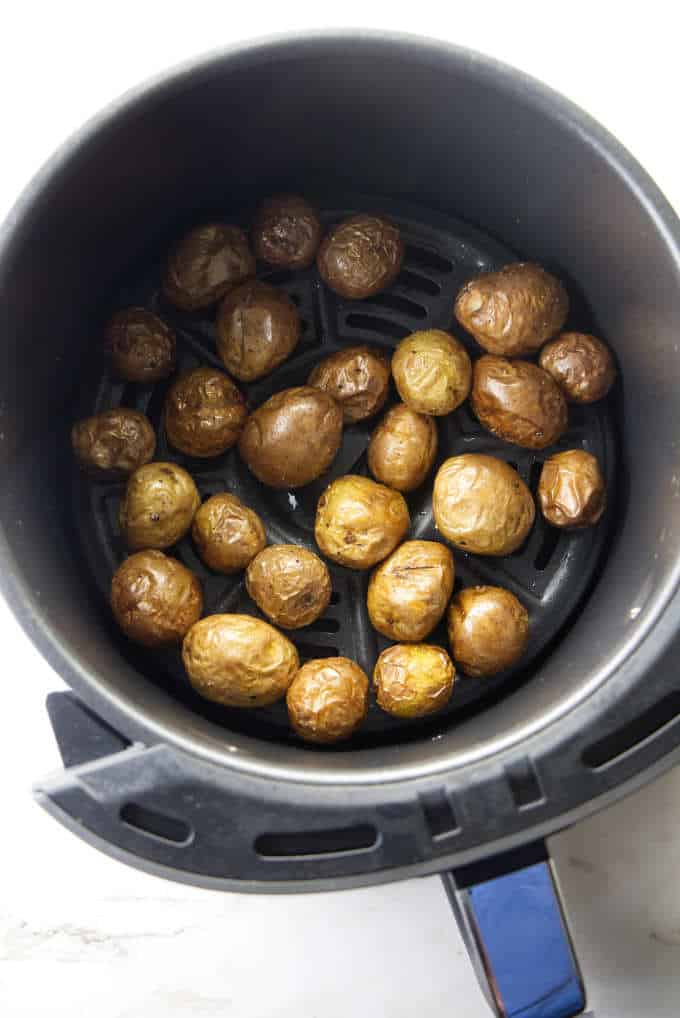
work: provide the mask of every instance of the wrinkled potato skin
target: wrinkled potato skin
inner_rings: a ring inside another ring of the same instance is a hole
[[[148,384],[165,378],[174,371],[176,360],[176,339],[173,331],[162,319],[144,308],[134,307],[118,311],[108,322],[105,333],[105,350],[110,359],[112,369],[116,376],[127,381]]]
[[[288,639],[267,623],[252,616],[237,614],[218,614],[205,617],[190,629],[183,642],[182,655],[184,665],[192,686],[205,699],[230,707],[257,707],[269,705],[283,697],[299,668],[299,658],[296,648]]]
[[[408,643],[392,645],[381,653],[375,665],[373,680],[378,705],[386,712],[396,717],[408,719],[426,716],[442,709],[449,701],[454,685],[455,669],[447,653],[438,646]]]
[[[295,269],[306,268],[313,263],[322,236],[322,224],[314,208],[304,198],[294,195],[277,195],[265,200],[257,213],[252,230],[252,243],[257,258],[279,268]]]
[[[529,362],[485,355],[475,363],[471,403],[474,412],[484,427],[503,440],[531,449],[543,449],[557,441],[568,426],[568,411],[565,398],[560,388],[546,371]]]
[[[364,420],[373,416],[381,410],[389,394],[390,364],[388,357],[382,351],[365,346],[357,346],[338,351],[320,362],[312,371],[308,379],[308,385],[321,389],[331,395],[342,408],[344,423],[349,424]]]
[[[112,478],[127,476],[152,459],[156,448],[156,438],[154,430],[147,418],[140,412],[125,408],[105,411],[77,422],[72,426],[71,437],[73,450],[80,466],[95,477]]]
[[[295,545],[274,545],[261,551],[249,564],[246,574],[246,587],[249,595],[273,624],[285,629],[297,629],[308,625],[322,615],[328,606],[332,591],[331,579],[327,566],[315,553]]]
[[[472,365],[466,350],[458,340],[443,330],[433,329],[414,332],[399,343],[392,360],[392,371],[396,387],[403,402],[416,412],[440,416],[450,413],[463,403],[469,394],[472,381]]]
[[[266,545],[266,533],[260,517],[236,497],[227,493],[219,493],[207,499],[196,511],[192,525],[192,539],[203,562],[218,573],[231,574],[245,569],[251,561]]]
[[[301,332],[301,323],[297,309],[286,293],[257,280],[250,280],[231,291],[224,299],[219,309],[217,320],[217,341],[218,353],[230,374],[242,381],[250,382],[265,376],[286,360],[297,346]]]
[[[433,465],[438,445],[437,427],[431,416],[417,413],[404,404],[399,404],[389,410],[372,435],[367,454],[369,469],[376,480],[403,493],[417,489],[424,482]]]
[[[163,293],[171,303],[183,310],[197,310],[215,303],[234,287],[255,274],[256,265],[254,257],[250,251],[245,233],[236,226],[219,223],[210,223],[196,227],[184,236],[170,254],[163,282]]]
[[[493,457],[480,454],[464,454],[450,458],[443,463],[435,478],[432,501],[436,526],[444,537],[463,550],[475,554],[502,556],[512,553],[524,542],[534,522],[535,508],[531,493],[517,472],[506,463]]]
[[[491,353],[509,357],[529,354],[537,350],[563,327],[569,308],[568,296],[560,281],[535,263],[512,263],[498,271],[481,275],[467,283],[458,294],[454,308],[456,318],[484,349]]]
[[[529,618],[526,609],[510,591],[499,587],[487,586],[478,586],[462,590],[451,603],[447,617],[448,636],[453,659],[464,674],[478,678],[491,676],[512,666],[521,656],[527,644],[529,629]]]
[[[332,462],[339,448],[342,436],[342,410],[328,394],[315,388],[302,386],[280,391],[252,413],[246,422],[239,443],[240,454],[252,473],[263,483],[275,488],[293,488],[306,485],[325,472]]]
[[[543,465],[538,488],[538,500],[544,518],[554,526],[567,529],[579,529],[594,525],[599,521],[606,507],[606,491],[604,479],[596,457],[580,448],[559,453],[549,458]]]
[[[218,456],[236,443],[248,414],[244,397],[233,382],[224,373],[210,367],[199,367],[181,375],[171,387],[166,397],[164,411],[164,421],[167,438],[173,447],[187,455],[203,458]]]
[[[200,584],[196,576],[181,563],[157,550],[144,550],[131,555],[116,571],[112,579],[110,597],[112,610],[117,623],[129,639],[146,647],[156,647],[181,642],[189,629],[200,618],[203,608],[203,598]]]
[[[300,737],[307,741],[318,743],[331,743],[348,738],[364,720],[368,707],[368,678],[361,668],[351,660],[343,657],[312,660],[305,663],[299,671],[288,689],[286,698],[289,718],[292,727]]]
[[[570,332],[565,332],[547,344],[541,351],[539,359],[540,367],[547,371],[563,391],[568,401],[575,403],[588,404],[604,398],[610,390],[616,378],[616,366],[609,348],[600,340],[589,334]]]
[[[407,505],[401,494],[362,476],[346,475],[332,482],[319,499],[315,524],[315,539],[324,555],[340,565],[355,569],[368,569],[389,555],[400,542],[410,526],[410,519]]]
[[[193,479],[184,469],[171,462],[154,462],[141,467],[131,475],[120,508],[120,525],[122,534],[131,550],[154,548],[163,549],[175,544],[190,529],[194,515],[200,504],[200,497]]]
[[[379,293],[392,283],[400,271],[405,249],[398,228],[385,220],[371,215],[360,214],[349,218],[331,229],[322,242],[317,255],[317,268],[322,279],[329,288],[346,299],[364,299]]]
[[[429,541],[413,540],[402,543],[373,573],[368,587],[367,604],[369,617],[374,629],[395,642],[421,642],[432,632],[443,616],[452,593],[454,580],[454,564],[451,552],[441,543]]]

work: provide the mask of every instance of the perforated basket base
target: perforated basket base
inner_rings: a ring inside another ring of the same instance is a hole
[[[271,375],[242,389],[253,407],[283,388],[304,383],[316,361],[339,348],[367,342],[390,350],[413,330],[435,327],[450,330],[464,342],[474,359],[482,352],[452,318],[455,293],[469,277],[516,259],[518,255],[463,223],[420,208],[369,197],[335,196],[333,201],[317,200],[327,224],[360,210],[386,215],[400,226],[407,245],[404,269],[390,290],[367,301],[346,302],[323,287],[314,268],[292,273],[258,268],[258,275],[285,290],[297,304],[303,321],[303,336],[294,356]],[[366,723],[350,741],[327,751],[337,752],[433,736],[529,681],[536,667],[577,610],[592,581],[605,546],[608,528],[607,514],[596,528],[566,534],[546,525],[538,512],[533,529],[521,550],[503,559],[476,557],[455,550],[456,588],[479,583],[497,584],[513,591],[530,611],[530,639],[526,653],[517,667],[484,681],[459,676],[449,706],[434,718],[405,722],[383,713],[372,699]],[[313,526],[317,498],[331,480],[349,472],[367,474],[366,449],[375,420],[346,428],[341,449],[330,471],[310,486],[290,492],[276,492],[256,482],[234,449],[210,461],[189,458],[169,448],[162,426],[162,408],[169,381],[151,387],[117,382],[99,360],[96,375],[83,381],[81,416],[117,406],[131,406],[148,414],[158,433],[157,459],[179,462],[193,475],[203,498],[222,490],[233,492],[262,516],[271,543],[295,543],[314,549]],[[439,446],[436,468],[421,489],[408,496],[412,522],[410,537],[439,540],[431,512],[432,481],[439,462],[462,452],[484,452],[513,464],[535,494],[543,461],[556,450],[582,447],[599,457],[610,489],[616,465],[612,411],[606,401],[587,407],[570,406],[570,428],[555,447],[536,453],[502,442],[482,429],[466,404],[453,414],[438,420]],[[327,613],[314,624],[290,634],[303,659],[346,654],[371,674],[376,657],[388,642],[371,628],[365,606],[368,575],[332,566],[333,596]],[[117,634],[127,658],[151,680],[171,692],[192,710],[228,728],[271,740],[292,741],[284,703],[249,711],[220,708],[199,698],[188,684],[178,650],[150,653],[130,645]],[[74,469],[74,512],[86,559],[102,601],[107,602],[111,575],[127,554],[118,527],[118,510],[124,484],[91,482]],[[164,317],[177,330],[179,370],[186,370],[203,363],[223,367],[216,353],[214,313],[179,313],[159,293],[161,261],[142,267],[117,295],[112,306],[144,305]],[[233,612],[260,613],[245,591],[243,576],[225,577],[204,567],[188,536],[169,551],[202,578],[206,613]],[[589,323],[580,311],[573,311],[567,326],[588,331]],[[443,623],[429,639],[446,647],[446,635]]]

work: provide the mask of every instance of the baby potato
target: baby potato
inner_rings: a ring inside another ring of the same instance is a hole
[[[432,467],[437,451],[438,438],[436,425],[432,417],[418,413],[402,403],[395,406],[387,412],[371,437],[367,454],[369,469],[376,480],[401,492],[413,491],[422,484]]]
[[[200,504],[200,497],[194,482],[186,470],[171,462],[153,462],[140,467],[130,476],[120,508],[120,525],[122,534],[129,548],[135,550],[148,548],[163,549],[175,544],[190,529],[194,515]]]
[[[453,658],[460,670],[469,676],[478,678],[490,676],[510,667],[520,658],[527,644],[529,629],[529,619],[527,611],[514,594],[503,588],[491,586],[477,586],[464,589],[454,598],[449,608],[447,619],[448,636]]]
[[[348,347],[329,356],[316,365],[308,379],[308,385],[321,389],[333,397],[342,409],[345,424],[355,423],[373,416],[381,410],[389,394],[390,368],[389,359],[382,351],[365,346]]]
[[[412,333],[399,343],[392,360],[392,372],[397,389],[403,402],[416,412],[438,416],[450,413],[463,403],[470,391],[472,372],[470,359],[463,345],[454,337],[443,330],[431,329]]]
[[[373,296],[388,287],[398,275],[403,260],[405,248],[398,228],[384,219],[366,214],[361,214],[351,217],[331,228],[322,242],[317,255],[317,266],[319,274],[326,285],[342,297],[349,299],[363,299]]]
[[[356,569],[367,569],[389,555],[401,540],[410,526],[410,519],[407,505],[401,494],[362,476],[346,475],[331,483],[318,501],[315,525],[315,539],[323,554],[340,565]]]
[[[562,391],[548,373],[530,362],[485,355],[474,364],[474,377],[471,400],[472,409],[484,427],[503,440],[531,449],[542,449],[555,443],[566,429],[568,422],[567,404]]]
[[[236,226],[220,223],[209,223],[194,228],[181,239],[171,253],[167,263],[163,284],[164,295],[171,303],[183,310],[194,310],[210,306],[215,303],[234,287],[255,274],[256,263],[248,245],[248,240],[244,232]]]
[[[129,639],[144,646],[153,648],[181,642],[190,627],[200,618],[203,608],[203,598],[200,584],[196,576],[181,563],[157,550],[147,550],[136,553],[127,558],[116,571],[112,579],[110,597],[112,610],[117,623]]]
[[[563,391],[568,401],[575,403],[586,404],[599,400],[608,394],[616,378],[616,366],[609,348],[600,340],[590,334],[571,332],[564,332],[555,339],[545,345],[541,351],[539,359],[540,367],[547,371]]]
[[[72,447],[80,467],[93,476],[108,479],[120,478],[130,474],[153,458],[156,446],[156,437],[152,426],[147,418],[140,412],[126,408],[119,408],[105,411],[74,423],[71,432]]]
[[[116,312],[108,323],[105,335],[105,349],[110,358],[111,366],[117,377],[128,381],[148,384],[167,377],[175,369],[176,343],[174,332],[162,319],[144,308],[133,307]]]
[[[174,382],[166,396],[164,410],[164,421],[167,438],[172,446],[187,455],[203,458],[218,456],[236,443],[248,413],[244,397],[233,382],[222,372],[209,367],[198,367],[183,374]]]
[[[265,200],[257,213],[252,230],[252,242],[256,257],[278,268],[295,269],[306,268],[313,263],[322,236],[322,225],[316,211],[304,198],[294,195],[278,195]]]
[[[331,579],[327,566],[316,554],[300,546],[280,544],[268,547],[262,551],[250,562],[246,574],[246,585],[248,593],[265,615],[274,623],[284,629],[296,629],[308,625],[322,615],[328,606],[332,591]]]
[[[345,657],[315,659],[306,662],[298,672],[288,689],[286,697],[290,723],[297,734],[307,741],[318,743],[331,743],[348,738],[364,720],[368,707],[368,677],[356,663]]]
[[[437,712],[448,703],[453,689],[455,670],[447,652],[438,646],[408,643],[392,645],[381,653],[375,665],[373,680],[378,705],[389,714],[401,718],[418,718]]]
[[[204,563],[217,572],[229,574],[245,569],[251,561],[266,546],[266,533],[260,517],[235,496],[223,491],[208,498],[196,511],[192,525],[192,537],[197,550]]]
[[[575,449],[559,453],[549,458],[543,465],[538,486],[538,500],[544,518],[554,526],[567,529],[579,529],[594,525],[599,521],[606,507],[606,491],[604,479],[596,457],[582,449]]]
[[[420,642],[431,633],[443,616],[452,593],[454,580],[454,562],[450,551],[442,544],[430,541],[413,540],[402,543],[373,573],[368,587],[367,604],[369,617],[373,627],[389,639],[399,642]]]
[[[230,374],[242,381],[251,382],[271,372],[290,356],[298,344],[301,332],[301,322],[296,306],[285,292],[257,280],[249,280],[231,291],[224,299],[220,306],[217,319],[217,345],[219,355]]]

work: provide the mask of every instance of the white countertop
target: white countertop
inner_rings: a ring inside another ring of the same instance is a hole
[[[447,1014],[483,1018],[488,1015],[437,877],[351,892],[290,897],[240,896],[177,886],[127,868],[81,843],[33,805],[29,785],[60,762],[43,705],[45,694],[63,685],[26,639],[0,601],[0,634],[5,692],[0,757],[4,808],[0,861],[0,1013],[8,1018],[177,1018],[223,1018],[346,1018],[346,1014],[438,1018]],[[63,1],[49,6],[28,2],[3,9],[3,54],[0,66],[3,124],[0,170],[0,217],[44,158],[71,130],[124,89],[176,61],[219,44],[269,32],[324,26],[320,6],[308,3],[238,12],[224,2],[183,5],[119,1],[114,8]],[[576,100],[619,136],[680,208],[680,162],[677,139],[677,40],[664,3],[653,0],[626,14],[621,3],[496,3],[448,9],[423,1],[404,14],[394,5],[349,1],[325,24],[382,27],[439,36],[485,51],[529,71]],[[680,1007],[680,770],[551,841],[593,1010],[598,1018],[676,1018]]]

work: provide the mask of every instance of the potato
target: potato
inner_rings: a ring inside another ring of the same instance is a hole
[[[219,223],[208,223],[195,228],[183,237],[170,254],[163,281],[163,293],[171,303],[184,310],[193,310],[207,307],[215,303],[234,287],[255,274],[256,261],[248,246],[248,240],[244,232],[236,226]]]
[[[324,555],[341,565],[356,569],[367,569],[389,555],[404,536],[410,525],[408,508],[401,494],[362,476],[346,475],[331,483],[318,501],[315,525],[315,539]]]
[[[603,342],[590,334],[571,332],[564,332],[542,348],[539,359],[540,367],[547,371],[562,390],[568,400],[575,403],[586,404],[599,400],[608,394],[616,378],[616,366],[611,352]]]
[[[317,255],[317,268],[322,279],[327,286],[341,296],[348,299],[364,299],[379,293],[392,283],[400,271],[405,249],[398,228],[385,220],[375,216],[359,214],[339,223],[330,230],[322,242]]]
[[[264,201],[257,214],[252,229],[252,244],[257,258],[277,268],[294,269],[306,268],[313,263],[322,236],[322,225],[314,208],[304,199],[295,195],[277,195]]]
[[[536,264],[519,262],[507,265],[498,271],[480,275],[466,284],[456,298],[454,313],[460,324],[471,333],[480,346],[491,353],[506,356],[529,354],[537,350],[563,327],[569,308],[568,296],[560,281]]]
[[[413,540],[402,543],[373,573],[368,587],[367,604],[369,617],[373,627],[389,639],[399,642],[420,642],[428,636],[441,620],[453,590],[454,576],[454,562],[450,551],[442,544],[430,541]]]
[[[222,372],[210,367],[198,367],[179,376],[167,393],[164,408],[164,422],[166,435],[172,446],[187,455],[202,458],[218,456],[234,445],[237,441],[248,414],[244,397],[233,382]]]
[[[80,467],[95,477],[113,479],[128,475],[152,459],[156,448],[156,438],[154,430],[147,418],[140,412],[123,407],[105,411],[74,423],[71,432],[72,447]]]
[[[328,606],[332,591],[331,579],[327,566],[316,554],[300,546],[279,544],[264,549],[250,562],[246,574],[246,587],[249,595],[273,623],[285,629],[295,629],[306,626],[321,616]]]
[[[217,614],[203,618],[190,629],[183,642],[182,653],[183,662],[190,681],[195,690],[206,699],[229,707],[259,707],[268,705],[283,697],[299,668],[299,657],[295,647],[288,639],[267,623],[251,616],[240,614]]]
[[[514,594],[503,588],[491,586],[477,586],[461,590],[450,605],[447,618],[448,636],[453,658],[460,670],[470,677],[487,677],[511,667],[522,655],[527,643],[529,631],[529,619],[527,611]]]
[[[435,645],[408,643],[392,645],[380,654],[374,669],[373,680],[378,705],[389,714],[401,718],[414,718],[426,716],[442,709],[449,701],[454,685],[455,669],[446,651]]]
[[[219,308],[217,320],[217,344],[218,352],[227,370],[240,381],[251,382],[271,372],[288,358],[297,346],[301,332],[301,323],[297,309],[286,293],[262,282],[251,280],[234,289],[225,297]]]
[[[319,743],[332,743],[349,737],[365,718],[368,707],[368,678],[361,668],[351,660],[343,657],[311,660],[305,663],[299,671],[288,689],[286,698],[290,723],[297,734],[307,741]]]
[[[342,436],[342,411],[336,402],[327,394],[315,388],[303,386],[280,391],[252,413],[246,422],[239,443],[240,454],[252,473],[263,483],[275,488],[296,488],[307,484],[325,472],[330,466],[339,448]]]
[[[174,371],[176,359],[176,339],[173,331],[162,319],[144,308],[134,307],[117,311],[107,324],[105,335],[105,350],[109,357],[113,373],[118,377],[128,381],[149,384],[164,378]]]
[[[200,497],[193,479],[182,467],[170,462],[154,462],[142,466],[131,475],[120,508],[120,525],[122,534],[129,548],[133,550],[149,548],[164,549],[177,542],[190,529],[194,515],[200,504]]]
[[[367,451],[368,467],[376,480],[401,492],[412,491],[421,485],[432,468],[437,450],[438,439],[436,425],[432,417],[415,412],[402,403],[395,406],[388,411],[372,435]]]
[[[470,553],[497,556],[507,555],[519,548],[526,538],[534,522],[535,508],[531,493],[517,472],[505,462],[490,456],[479,454],[464,454],[447,459],[440,468],[435,478],[432,502],[436,526],[443,535],[456,546]]]
[[[580,448],[552,455],[543,465],[538,486],[538,500],[544,518],[553,526],[569,529],[583,528],[597,524],[606,507],[606,491],[604,479],[596,457]]]
[[[116,571],[112,579],[110,597],[112,610],[117,623],[129,639],[144,646],[153,648],[181,642],[190,627],[200,618],[203,608],[203,598],[200,584],[196,576],[181,563],[157,550],[144,550],[131,555]]]
[[[223,491],[208,498],[196,511],[192,526],[192,537],[197,550],[204,563],[217,572],[229,574],[245,569],[251,561],[266,546],[266,533],[260,517],[235,496]]]
[[[470,359],[463,345],[448,333],[438,329],[431,329],[412,333],[399,343],[392,360],[392,371],[396,387],[403,402],[416,412],[440,416],[452,412],[466,399],[470,391],[472,372]]]
[[[389,394],[390,368],[389,358],[380,350],[364,346],[348,347],[329,356],[316,365],[308,379],[308,385],[321,389],[331,395],[342,408],[344,423],[349,424],[364,420],[373,416],[381,410]]]
[[[526,448],[541,449],[553,444],[561,437],[568,424],[568,409],[563,393],[548,373],[530,362],[485,355],[475,363],[471,403],[473,411],[484,426],[499,438]]]

